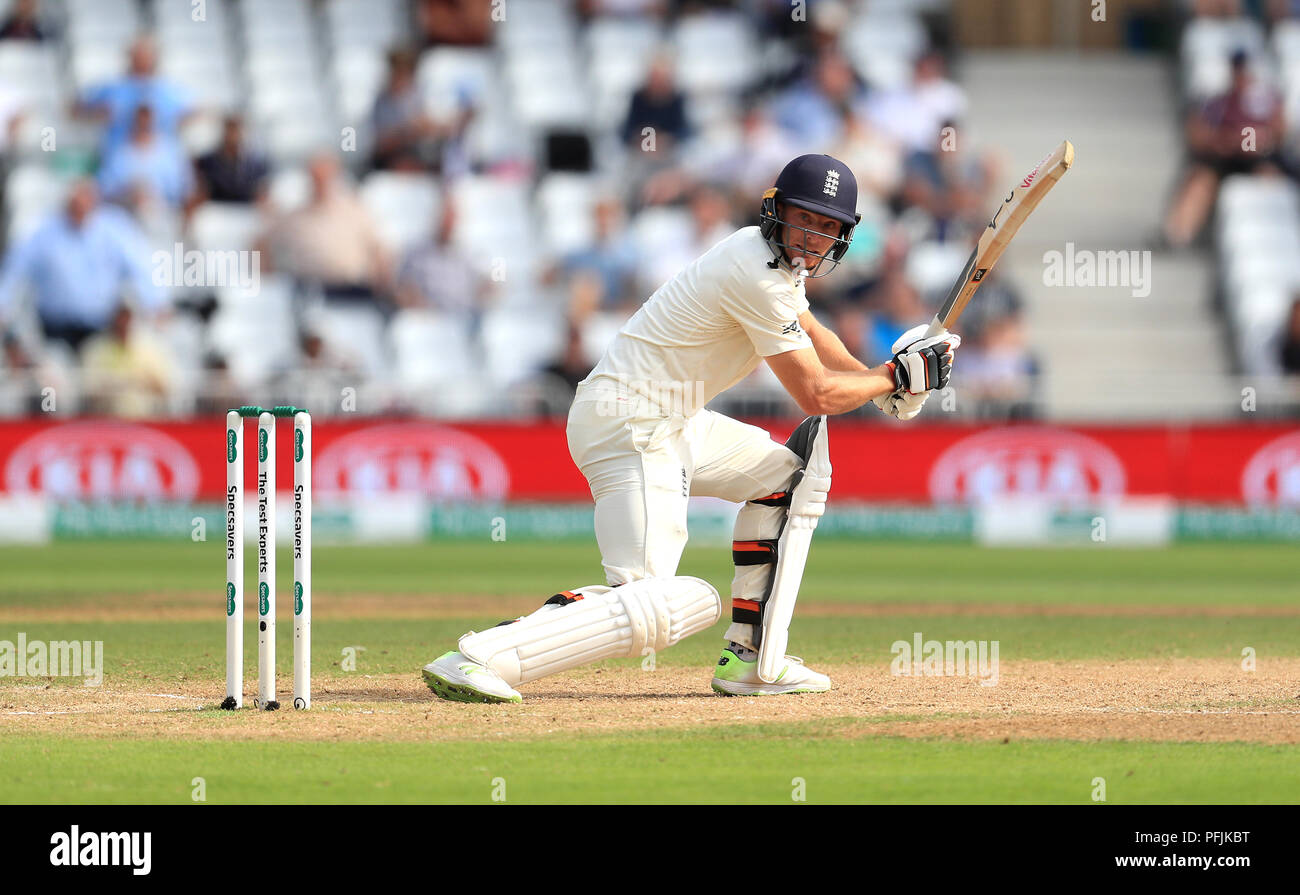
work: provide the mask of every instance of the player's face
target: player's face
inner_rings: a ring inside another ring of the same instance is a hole
[[[836,219],[791,206],[786,206],[780,218],[791,226],[787,226],[784,241],[787,246],[787,257],[792,266],[805,268],[810,270],[816,267],[833,246],[840,233],[841,225]]]

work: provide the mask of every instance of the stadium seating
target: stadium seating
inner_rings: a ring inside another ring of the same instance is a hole
[[[359,193],[388,248],[399,255],[431,237],[439,207],[439,193],[436,181],[428,175],[377,171],[366,176]]]
[[[1295,297],[1300,291],[1300,192],[1293,183],[1277,178],[1228,177],[1220,191],[1216,239],[1224,261],[1223,284],[1229,321],[1234,331],[1235,347],[1244,372],[1254,375],[1279,373],[1278,338]]]
[[[16,93],[28,115],[4,168],[2,245],[6,251],[58,208],[73,176],[93,169],[99,144],[97,125],[71,121],[73,100],[93,86],[122,75],[131,41],[146,30],[157,36],[160,73],[192,94],[200,112],[181,132],[185,148],[194,157],[216,145],[223,113],[243,113],[250,141],[271,160],[268,209],[208,203],[193,210],[185,242],[203,251],[249,250],[273,213],[302,208],[311,196],[305,160],[320,149],[336,149],[394,259],[430,239],[446,201],[456,203],[455,246],[490,287],[491,305],[478,323],[434,309],[317,306],[284,277],[265,275],[258,295],[215,287],[215,309],[207,322],[181,314],[166,323],[164,336],[181,365],[181,391],[199,387],[203,352],[220,352],[238,383],[253,391],[270,387],[302,358],[299,338],[309,329],[352,358],[376,386],[390,387],[398,403],[436,413],[484,413],[514,407],[520,384],[558,356],[566,335],[566,283],[540,279],[562,257],[591,245],[595,201],[612,195],[625,203],[627,229],[639,256],[638,289],[645,296],[701,250],[685,197],[648,200],[637,154],[624,152],[617,134],[656,54],[667,53],[696,135],[677,151],[687,166],[744,152],[738,117],[752,90],[796,61],[792,49],[772,38],[759,18],[718,4],[673,15],[590,15],[574,0],[512,0],[486,46],[422,45],[412,0],[207,0],[201,21],[190,3],[173,0],[46,0],[41,9],[59,36],[47,44],[0,43],[0,85]],[[1223,184],[1215,230],[1226,313],[1238,355],[1249,372],[1275,370],[1270,351],[1300,281],[1300,199],[1288,183],[1236,177]],[[1282,88],[1292,124],[1300,120],[1300,21],[1280,22],[1268,35],[1256,19],[1190,19],[1177,47],[1182,93],[1195,102],[1222,88],[1231,51],[1247,49],[1257,72]],[[924,15],[943,18],[946,0],[861,0],[843,3],[852,17],[838,38],[845,55],[870,88],[907,86],[916,54],[931,43]],[[418,52],[416,81],[425,114],[444,128],[468,115],[465,134],[435,141],[441,160],[422,173],[371,170],[371,109],[388,76],[388,52],[400,46]],[[943,292],[970,249],[965,243],[923,241],[912,247],[905,272],[928,300]],[[593,170],[547,170],[546,137],[556,129],[592,141]],[[868,273],[897,211],[864,193],[860,205],[876,244],[848,260]],[[595,359],[622,323],[619,313],[603,311],[582,322],[583,349]],[[444,390],[470,366],[486,370],[476,389]],[[59,158],[40,150],[41,127],[49,123],[58,130]],[[744,387],[775,389],[769,376]],[[341,142],[349,126],[356,146]]]

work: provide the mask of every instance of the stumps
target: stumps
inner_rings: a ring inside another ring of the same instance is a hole
[[[294,413],[294,525],[293,530],[294,582],[294,708],[309,709],[311,701],[311,673],[310,664],[311,642],[311,449],[311,417],[305,410]]]
[[[226,495],[227,626],[226,639],[227,687],[222,709],[239,709],[243,704],[244,450],[243,419],[257,418],[257,516],[256,531],[258,566],[258,690],[254,705],[267,710],[280,708],[276,696],[276,555],[277,538],[276,473],[276,431],[278,418],[293,420],[293,442],[294,674],[294,708],[310,708],[311,526],[311,421],[308,411],[286,405],[267,410],[252,404],[229,410],[226,420],[227,488]]]

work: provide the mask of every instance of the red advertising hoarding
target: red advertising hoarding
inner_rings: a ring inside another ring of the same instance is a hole
[[[1300,507],[1300,427],[1280,425],[1128,426],[1121,427],[1033,425],[991,426],[878,425],[833,420],[830,428],[835,497],[868,501],[971,503],[1013,495],[1046,495],[1066,500],[1129,496],[1169,496],[1183,501]],[[423,495],[436,500],[589,500],[586,483],[569,458],[563,423],[451,423],[421,420],[329,420],[314,425],[314,485],[318,498],[398,493]],[[36,494],[69,500],[220,500],[225,488],[224,421],[146,422],[79,419],[70,421],[38,420],[0,423],[0,495]],[[281,451],[279,481],[291,481],[289,451]],[[793,424],[784,421],[770,427],[777,440],[785,438]]]

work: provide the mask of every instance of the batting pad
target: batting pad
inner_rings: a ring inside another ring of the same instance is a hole
[[[602,659],[642,656],[668,648],[686,636],[708,628],[720,618],[722,606],[718,591],[705,581],[691,576],[640,579],[617,587],[592,585],[555,595],[535,613],[482,632],[471,632],[460,638],[458,650],[469,659],[492,668],[512,687]]]
[[[831,484],[831,467],[825,416],[808,418],[815,421],[808,429],[806,451],[795,451],[806,457],[805,467],[790,496],[789,515],[776,547],[777,559],[769,594],[763,606],[761,643],[759,647],[758,674],[763,682],[774,683],[786,665],[785,652],[788,642],[788,630],[797,598],[813,534],[824,512]]]

